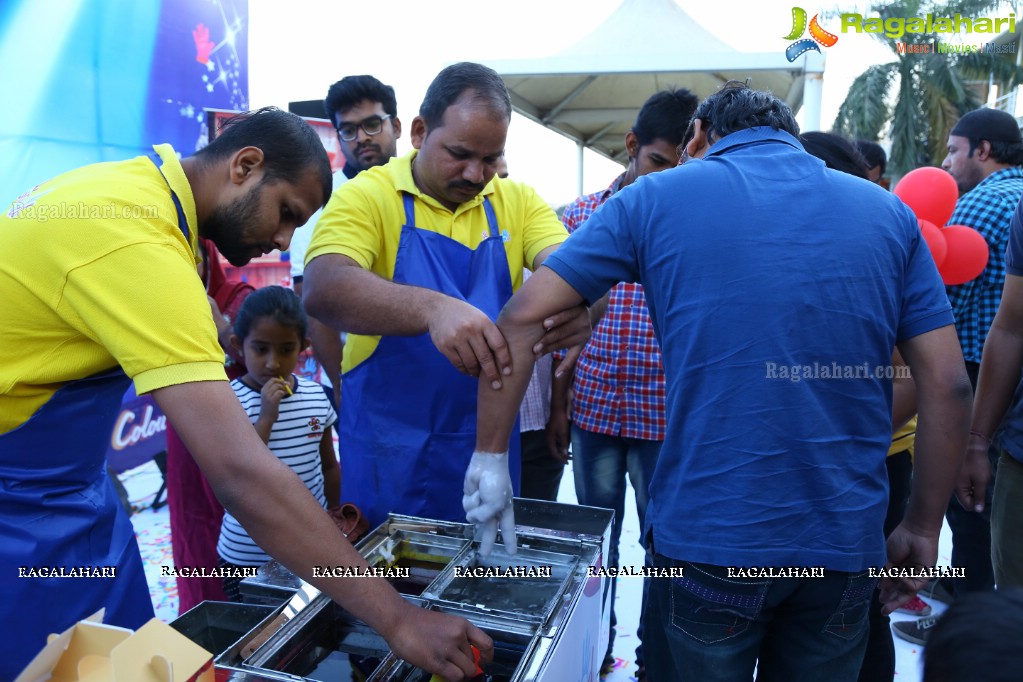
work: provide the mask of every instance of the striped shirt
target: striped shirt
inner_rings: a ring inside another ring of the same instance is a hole
[[[336,419],[336,415],[320,385],[300,377],[295,377],[297,381],[294,394],[281,400],[278,419],[273,425],[268,446],[271,452],[292,469],[301,479],[321,506],[325,506],[324,483],[320,453],[320,443]],[[218,554],[229,563],[242,566],[260,566],[271,559],[252,539],[230,512],[225,511],[217,547]],[[261,406],[261,393],[249,387],[238,378],[230,383],[253,424],[258,420]]]
[[[612,436],[650,440],[664,440],[666,427],[665,382],[660,349],[657,342],[642,286],[634,283],[620,283],[611,289],[607,310],[595,328],[576,365],[573,386],[574,393],[572,417],[574,424],[588,431]],[[619,176],[606,190],[579,198],[565,210],[562,220],[569,232],[573,232],[619,188],[623,176]]]
[[[965,361],[979,363],[987,334],[999,305],[1005,276],[1004,256],[1008,242],[1009,230],[1013,215],[1023,193],[1023,168],[1011,167],[990,174],[972,190],[960,197],[948,224],[972,227],[984,237],[989,249],[989,262],[979,277],[965,284],[947,287],[947,293],[955,319],[955,324]]]

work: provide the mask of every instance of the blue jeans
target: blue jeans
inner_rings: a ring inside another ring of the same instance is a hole
[[[674,560],[655,553],[655,567],[682,567],[685,577],[651,579],[649,593],[643,617],[645,662],[649,679],[679,682],[731,682],[752,680],[756,665],[758,682],[806,681],[851,682],[856,681],[866,648],[868,629],[868,606],[877,581],[866,573],[825,572],[824,578],[729,578],[725,567]]]
[[[607,566],[618,567],[621,524],[624,512],[627,473],[635,492],[637,514],[642,533],[649,496],[648,490],[662,442],[605,435],[585,430],[573,424],[571,431],[574,478],[578,503],[585,505],[612,509],[615,513]],[[607,654],[612,652],[615,633],[616,617],[614,611],[616,579],[611,581],[611,600],[610,635]],[[640,643],[636,651],[637,664],[642,664],[642,619],[637,633]],[[644,597],[648,587],[644,578]]]

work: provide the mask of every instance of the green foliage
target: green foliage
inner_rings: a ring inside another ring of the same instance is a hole
[[[896,61],[870,67],[854,81],[838,113],[834,126],[835,131],[850,137],[878,140],[887,128],[892,140],[892,151],[888,170],[898,177],[919,166],[939,164],[945,154],[948,132],[959,116],[980,106],[976,93],[968,87],[968,82],[978,80],[999,83],[1004,90],[1023,83],[1023,69],[1015,65],[1014,56],[984,53],[955,54],[923,53],[898,53],[897,43],[929,43],[942,36],[933,34],[907,34],[896,40],[882,34],[872,34],[892,51]],[[957,13],[967,17],[978,17],[1001,10],[1011,11],[1009,4],[998,0],[961,0],[950,2],[931,2],[924,0],[898,0],[873,6],[869,15],[883,18],[923,16],[930,13],[937,17],[951,17]],[[889,105],[894,87],[894,106]]]

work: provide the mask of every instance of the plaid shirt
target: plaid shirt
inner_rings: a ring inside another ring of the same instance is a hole
[[[577,362],[574,378],[573,423],[587,431],[626,438],[664,440],[666,427],[665,404],[665,379],[659,347],[657,343],[642,286],[631,283],[620,283],[611,289],[607,310],[593,331],[591,338]],[[565,210],[562,219],[570,234],[619,188],[623,176],[619,177],[604,191],[580,197]]]
[[[989,248],[989,263],[979,277],[962,285],[946,287],[956,322],[956,327],[965,361],[979,363],[987,334],[999,305],[1005,274],[1004,256],[1012,217],[1023,193],[1023,169],[1015,166],[992,173],[972,190],[959,198],[948,225],[963,225],[976,229],[985,239]]]

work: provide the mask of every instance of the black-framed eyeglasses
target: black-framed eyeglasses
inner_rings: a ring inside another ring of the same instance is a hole
[[[357,123],[350,122],[339,125],[337,129],[340,138],[344,141],[352,141],[356,139],[360,128],[368,135],[374,136],[380,133],[386,120],[390,119],[391,115],[388,114],[381,117],[376,115],[368,117]]]

